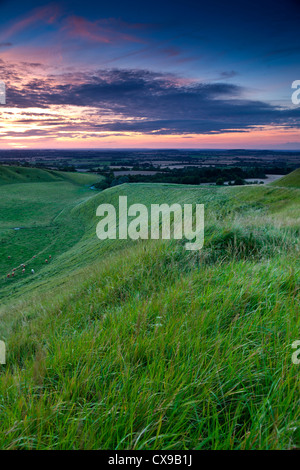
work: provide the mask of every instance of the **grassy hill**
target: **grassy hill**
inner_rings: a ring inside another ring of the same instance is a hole
[[[298,168],[291,173],[273,182],[272,184],[276,186],[300,188],[300,168]]]
[[[65,181],[81,185],[87,185],[95,183],[95,175],[84,173],[63,172],[52,170],[45,170],[36,168],[32,168],[13,166],[0,166],[0,185],[9,184],[25,183],[50,182],[58,182]],[[96,182],[101,179],[96,177]]]
[[[12,192],[3,191],[8,185],[1,186],[4,210],[1,245],[2,299],[0,337],[7,343],[7,364],[0,369],[0,447],[10,449],[286,449],[300,445],[299,394],[299,365],[293,364],[291,344],[299,338],[299,189],[289,187],[198,187],[152,184],[121,185],[96,194],[72,182],[45,182],[39,183],[11,184]],[[96,236],[96,208],[101,202],[116,204],[120,195],[128,195],[128,203],[205,203],[205,246],[200,252],[187,252],[182,241],[99,241]],[[29,270],[34,265],[35,275],[17,273],[14,278],[6,278],[6,272],[26,258]],[[10,227],[23,223],[31,230],[13,231]],[[52,259],[44,262],[51,252]]]

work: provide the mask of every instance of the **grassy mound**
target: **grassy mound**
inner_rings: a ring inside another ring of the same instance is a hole
[[[289,187],[294,188],[300,188],[300,168],[297,169],[291,173],[277,180],[272,183],[271,184],[275,186]]]
[[[138,184],[114,187],[91,197],[90,192],[65,194],[69,202],[62,211],[52,192],[50,199],[55,206],[45,208],[44,217],[47,225],[47,209],[58,224],[52,262],[42,267],[36,266],[36,274],[31,277],[4,281],[3,290],[10,295],[1,309],[0,338],[7,342],[7,364],[0,369],[0,447],[6,449],[287,449],[299,446],[299,366],[292,363],[292,343],[299,338],[299,229],[300,195],[297,189],[271,186],[263,187],[205,188],[170,185],[146,185]],[[136,203],[205,203],[205,246],[200,252],[187,252],[182,241],[99,241],[96,237],[96,207],[103,202],[116,204],[120,195],[128,195],[128,204]],[[66,243],[66,236],[80,228],[75,238]]]
[[[38,169],[15,167],[0,167],[0,174],[2,178],[0,186],[0,198],[1,202],[0,215],[0,297],[4,298],[12,293],[22,284],[28,285],[31,268],[37,271],[42,269],[48,256],[65,252],[83,236],[84,228],[75,222],[70,216],[71,209],[76,205],[94,196],[95,192],[89,189],[91,183],[99,180],[99,176],[73,173],[51,172]],[[26,272],[22,276],[21,264],[26,264]],[[6,277],[16,268],[14,279]]]
[[[66,181],[76,184],[85,185],[92,184],[99,181],[100,177],[95,177],[95,175],[82,173],[63,172],[52,170],[46,170],[35,168],[30,168],[14,166],[0,166],[0,185],[8,184],[27,183],[55,182]]]

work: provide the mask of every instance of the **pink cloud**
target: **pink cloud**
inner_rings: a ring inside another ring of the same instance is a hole
[[[167,56],[171,57],[175,57],[180,55],[180,50],[178,48],[174,47],[171,46],[171,47],[166,48],[162,50]]]
[[[119,20],[111,18],[109,19],[98,20],[94,22],[88,20],[82,17],[76,16],[72,16],[67,19],[66,25],[62,28],[67,31],[70,36],[75,37],[79,37],[93,42],[106,43],[112,43],[119,40],[133,42],[145,42],[136,36],[125,32],[126,30],[143,28],[143,25],[137,24],[129,24]]]

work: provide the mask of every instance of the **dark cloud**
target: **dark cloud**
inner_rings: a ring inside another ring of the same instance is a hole
[[[229,71],[224,71],[220,73],[220,78],[223,79],[227,79],[232,78],[238,75],[238,72],[237,72],[233,70]]]
[[[244,89],[236,85],[221,82],[213,83],[189,82],[172,75],[156,73],[145,70],[123,70],[116,69],[101,71],[90,75],[81,73],[78,77],[72,74],[59,77],[60,83],[57,83],[58,77],[53,76],[28,81],[21,87],[7,87],[7,106],[26,108],[32,107],[47,108],[52,105],[61,106],[80,106],[86,108],[87,112],[93,110],[93,117],[98,114],[99,120],[89,123],[86,116],[87,122],[76,123],[78,130],[87,128],[96,131],[134,132],[172,134],[234,132],[254,126],[277,125],[289,127],[300,127],[300,108],[287,109],[273,106],[264,102],[242,99]],[[120,117],[109,122],[98,121],[109,114]]]

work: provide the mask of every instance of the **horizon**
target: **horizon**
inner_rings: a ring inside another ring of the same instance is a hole
[[[66,148],[44,147],[36,147],[28,148],[0,148],[0,152],[9,150],[14,151],[14,150],[21,151],[37,151],[41,150],[46,151],[61,151],[59,150],[68,151],[109,151],[154,151],[152,150],[161,151],[195,151],[193,152],[202,151],[200,152],[209,151],[229,151],[244,151],[249,152],[253,151],[262,152],[272,152],[285,153],[287,152],[296,153],[300,152],[300,148],[298,149],[284,149],[262,148],[200,148],[176,147],[167,147],[163,148],[159,147],[125,147],[115,148],[111,147],[105,148],[104,147],[100,148],[70,147]]]

